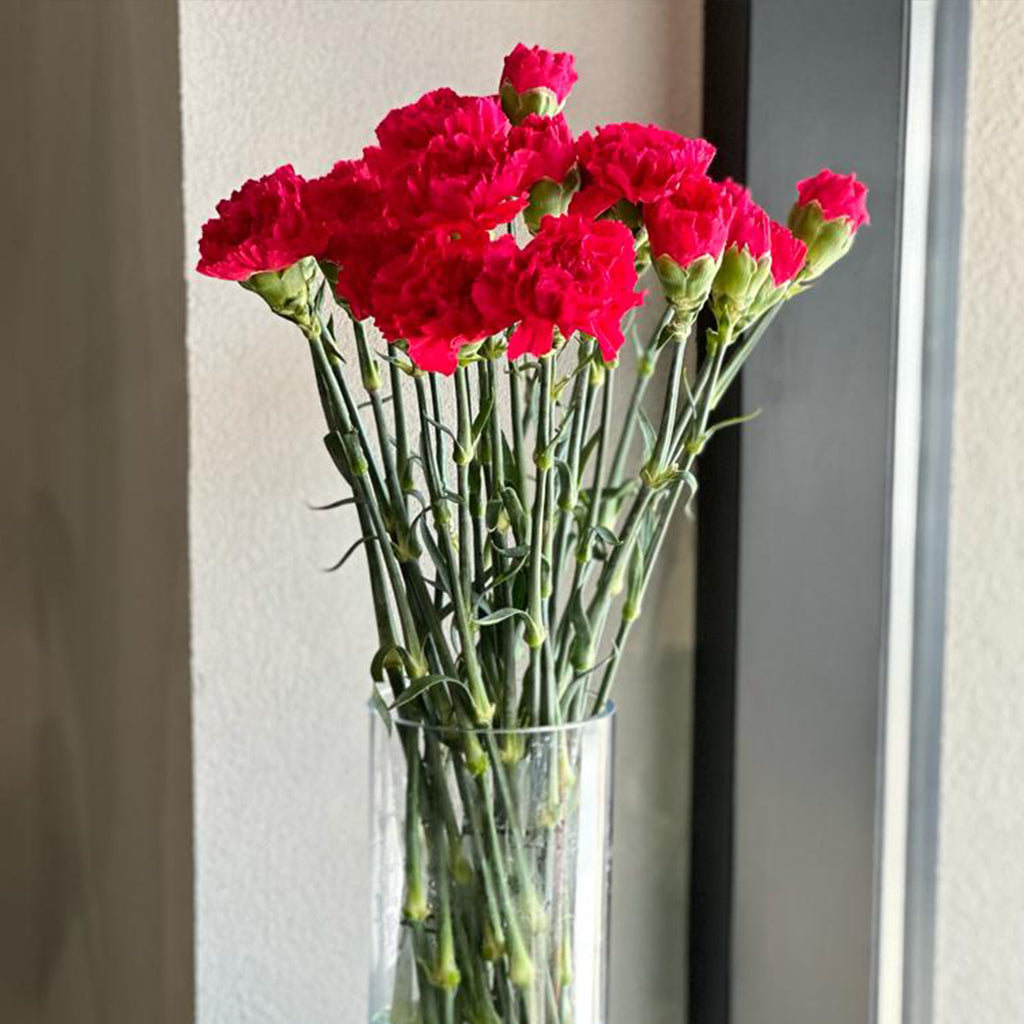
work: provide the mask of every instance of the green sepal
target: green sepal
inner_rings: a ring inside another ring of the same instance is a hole
[[[509,80],[503,80],[500,86],[499,93],[502,107],[506,115],[513,124],[518,124],[531,114],[537,114],[543,117],[552,117],[559,113],[563,105],[554,91],[545,87],[535,87],[519,93]]]
[[[846,218],[825,219],[823,211],[817,200],[813,200],[804,205],[794,204],[788,219],[788,226],[795,236],[805,242],[807,249],[806,263],[799,279],[806,282],[815,279],[847,253],[852,246],[855,234]]]
[[[721,262],[710,255],[701,256],[685,267],[681,266],[667,254],[662,253],[654,261],[654,266],[667,300],[675,309],[689,312],[698,310],[705,302],[710,292]]]
[[[260,296],[274,313],[296,324],[307,333],[313,330],[315,324],[313,287],[319,274],[318,262],[312,257],[307,257],[282,270],[256,273],[240,283],[242,287]]]

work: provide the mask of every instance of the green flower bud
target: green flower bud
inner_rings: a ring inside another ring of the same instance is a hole
[[[771,265],[770,254],[756,261],[746,248],[732,245],[725,252],[711,288],[712,309],[719,322],[738,322],[756,298],[766,281],[770,280]]]

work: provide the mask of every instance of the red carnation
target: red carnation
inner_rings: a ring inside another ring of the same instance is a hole
[[[564,180],[577,160],[572,134],[564,117],[560,113],[551,118],[531,114],[513,128],[509,136],[510,152],[526,154],[523,182],[524,187],[528,187],[543,179],[560,182]]]
[[[574,55],[564,52],[554,52],[535,46],[529,48],[520,42],[505,59],[500,84],[508,83],[516,92],[521,94],[533,89],[544,88],[555,94],[559,104],[563,104],[579,77],[574,69]]]
[[[370,171],[365,160],[338,161],[328,174],[308,182],[305,190],[306,202],[311,215],[321,221],[327,240],[318,256],[340,265],[354,252],[358,252],[361,236],[367,227],[377,225],[383,215],[384,208],[383,197],[378,178]]]
[[[528,89],[549,89],[558,97],[558,101],[563,103],[580,76],[575,73],[575,57],[570,53],[559,53],[536,46],[527,46],[520,43],[505,59],[505,66],[502,70],[502,84],[507,82],[518,92],[524,92]]]
[[[774,221],[770,221],[770,232],[771,272],[775,287],[779,288],[795,279],[804,265],[807,254],[807,245],[784,226]]]
[[[506,263],[490,266],[473,291],[478,305],[493,321],[522,320],[510,341],[508,354],[511,359],[528,352],[539,356],[551,351],[555,326],[567,338],[576,330],[597,338],[606,361],[614,359],[623,339],[620,322],[626,311],[642,302],[642,295],[637,293],[632,233],[623,225],[614,221],[594,221],[583,216],[544,217],[538,235],[517,255],[507,246],[498,254]]]
[[[449,115],[474,103],[478,98],[460,95],[450,88],[440,88],[427,93],[413,103],[390,111],[375,129],[380,148],[369,151],[379,157],[383,157],[386,163],[399,162],[424,149],[435,136],[442,132],[445,120]]]
[[[644,217],[653,257],[667,255],[682,269],[702,256],[707,255],[717,260],[723,252],[728,236],[733,213],[732,199],[723,187],[704,177],[692,177],[684,180],[676,191],[658,202],[644,206]]]
[[[797,204],[800,208],[816,201],[826,221],[845,218],[853,232],[870,222],[866,204],[867,187],[856,179],[856,174],[842,175],[826,168],[821,170],[818,174],[797,183],[798,197]]]
[[[752,198],[749,189],[727,178],[721,185],[731,197],[734,210],[728,235],[727,246],[747,251],[755,261],[759,260],[770,251],[771,239],[771,221],[768,215]]]
[[[788,225],[795,235],[807,245],[807,254],[802,279],[808,281],[815,279],[849,251],[860,227],[870,222],[866,204],[867,187],[857,180],[855,174],[841,175],[825,168],[814,176],[797,183],[798,199],[790,211]]]
[[[318,253],[324,242],[323,232],[317,220],[309,215],[304,198],[304,180],[287,164],[262,178],[248,181],[216,206],[218,216],[204,223],[199,246],[201,256],[196,269],[207,276],[243,282],[256,273],[283,270],[303,258]]]
[[[487,228],[509,221],[527,204],[523,184],[523,173],[530,160],[529,152],[512,153],[508,144],[509,124],[495,98],[477,98],[451,113],[443,120],[441,132],[433,137],[424,151],[418,154],[398,173],[392,173],[387,181],[386,192],[391,213],[401,221],[421,227],[470,223]]]
[[[597,217],[624,198],[634,203],[656,202],[675,190],[686,177],[704,175],[715,153],[715,147],[704,139],[691,139],[652,125],[622,123],[600,127],[595,134],[585,133],[577,141],[577,153],[585,178],[584,189],[574,198],[571,211]]]
[[[457,368],[459,351],[463,346],[479,341],[512,322],[483,313],[473,300],[473,286],[482,271],[485,258],[492,244],[486,231],[465,227],[457,236],[448,230],[436,229],[422,236],[409,252],[387,263],[376,276],[373,287],[374,322],[389,341],[407,340],[410,358],[422,370],[450,374]]]

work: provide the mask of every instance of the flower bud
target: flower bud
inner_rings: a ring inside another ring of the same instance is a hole
[[[719,322],[726,320],[737,323],[753,304],[765,283],[770,280],[771,257],[767,254],[756,259],[747,248],[732,245],[726,250],[712,287],[712,307]]]
[[[568,53],[549,51],[536,46],[529,48],[521,43],[505,58],[499,90],[502,107],[512,124],[518,124],[532,113],[550,118],[560,111],[578,77],[574,69],[574,56]]]
[[[795,236],[807,245],[806,265],[801,278],[812,281],[848,252],[860,227],[871,222],[866,205],[867,187],[856,179],[856,174],[840,175],[826,168],[814,176],[797,183],[798,198],[789,215],[789,227]]]

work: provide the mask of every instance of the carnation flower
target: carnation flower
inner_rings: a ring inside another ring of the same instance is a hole
[[[733,207],[733,214],[730,225],[727,246],[747,251],[754,260],[759,260],[770,251],[771,237],[771,220],[768,215],[752,198],[749,189],[727,178],[722,184],[722,188],[727,192],[731,199]]]
[[[793,281],[804,265],[807,253],[807,245],[785,227],[774,221],[770,222],[770,232],[771,272],[774,285],[778,288]]]
[[[505,112],[514,123],[518,123],[531,113],[549,116],[560,111],[578,77],[574,69],[574,58],[572,54],[546,50],[536,46],[529,48],[521,43],[505,58],[499,91]]]
[[[378,179],[364,160],[338,162],[326,176],[308,182],[305,191],[306,202],[311,216],[321,224],[325,241],[317,255],[321,261],[333,264],[335,268],[334,292],[359,320],[371,315],[371,288],[374,277],[383,264],[411,248],[415,238],[399,224],[385,215],[384,197]]]
[[[560,182],[566,177],[576,161],[575,147],[572,135],[564,116],[560,114],[547,118],[532,113],[510,131],[509,148],[512,153],[520,153],[524,155],[523,185],[528,187],[542,179]]]
[[[528,47],[520,42],[505,59],[502,74],[502,83],[508,82],[520,93],[536,88],[546,88],[554,92],[560,103],[565,101],[579,77],[574,69],[574,56],[566,52],[553,52],[537,46]]]
[[[856,174],[842,175],[826,168],[821,170],[818,174],[797,183],[798,198],[797,205],[802,207],[814,202],[818,204],[826,221],[841,218],[846,220],[853,231],[870,222],[866,205],[867,187],[861,182],[857,181]]]
[[[733,212],[732,198],[723,187],[704,177],[686,178],[674,193],[644,208],[644,217],[653,256],[668,255],[679,267],[685,267],[706,254],[717,261],[723,252],[729,233]]]
[[[309,215],[304,198],[304,180],[287,164],[259,179],[248,181],[216,206],[217,216],[204,224],[199,246],[201,256],[196,269],[207,276],[236,281],[244,281],[256,273],[283,270],[303,258],[318,253],[324,242],[323,231],[317,220]]]
[[[486,231],[466,227],[460,234],[437,228],[420,237],[410,251],[386,263],[375,277],[372,302],[375,322],[388,341],[406,340],[410,358],[422,370],[450,374],[457,368],[460,349],[478,341],[512,323],[491,310],[486,315],[473,300],[473,286],[482,271],[485,258],[492,243]]]
[[[728,178],[721,186],[732,201],[733,211],[726,247],[719,270],[714,280],[712,290],[712,307],[719,325],[738,325],[754,304],[770,276],[771,262],[771,220],[767,214],[752,198],[748,189]]]
[[[367,153],[386,165],[398,163],[423,150],[433,138],[442,132],[445,120],[449,115],[474,103],[478,97],[463,96],[448,88],[440,88],[427,93],[413,103],[390,111],[375,129],[379,147]]]
[[[369,226],[376,225],[384,214],[383,196],[378,178],[370,170],[365,160],[338,161],[329,173],[306,183],[305,198],[310,214],[322,224],[326,240],[318,257],[341,265],[353,252],[358,252],[361,236]]]
[[[518,320],[522,321],[510,340],[508,354],[511,359],[527,353],[539,356],[551,351],[555,326],[567,338],[576,330],[597,338],[605,361],[613,360],[624,339],[620,324],[625,312],[643,301],[635,289],[637,279],[633,258],[633,238],[628,228],[614,221],[598,221],[572,214],[561,217],[545,217],[535,238],[518,254],[506,246],[486,269],[473,291],[478,307],[494,322]]]
[[[733,199],[728,190],[704,177],[686,178],[676,191],[663,199],[643,207],[652,258],[667,299],[679,310],[696,311],[706,300],[725,247],[733,214]]]
[[[856,174],[840,175],[826,168],[813,177],[797,183],[798,198],[789,215],[789,229],[808,246],[803,280],[810,281],[817,277],[849,251],[859,228],[870,222],[866,204],[867,187],[856,179]]]
[[[577,153],[584,176],[584,187],[572,202],[572,212],[596,217],[623,199],[636,203],[651,203],[663,198],[678,187],[685,177],[704,175],[715,153],[715,147],[704,139],[691,139],[652,125],[622,123],[600,127],[595,134],[585,133],[577,141]]]
[[[391,213],[399,220],[420,227],[471,223],[487,229],[508,221],[527,204],[522,176],[532,157],[528,151],[512,152],[508,143],[509,124],[495,98],[477,98],[444,117],[440,133],[398,173],[392,173],[387,181],[386,193]]]

